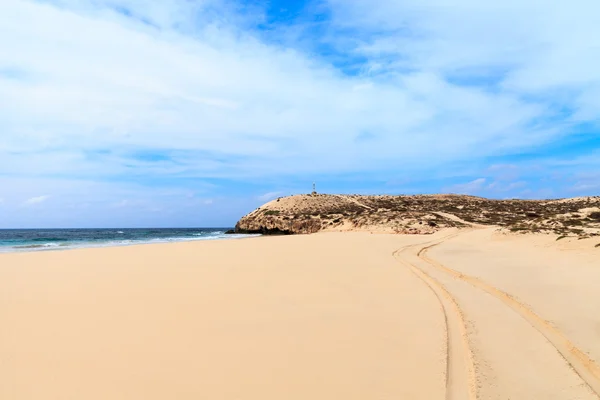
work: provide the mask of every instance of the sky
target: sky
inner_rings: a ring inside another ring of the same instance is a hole
[[[374,194],[460,193],[496,198],[558,198],[600,194],[600,3],[596,0],[505,0],[496,3],[477,0],[152,0],[3,0],[0,16],[0,228],[85,227],[227,227],[261,204],[280,196],[310,192],[315,181],[319,192]]]

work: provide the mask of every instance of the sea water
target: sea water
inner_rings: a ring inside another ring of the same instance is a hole
[[[137,228],[135,229],[37,229],[15,230],[0,230],[0,252],[12,252],[57,250],[74,248],[122,246],[138,244],[160,243],[204,240],[231,239],[255,236],[251,235],[225,234],[229,228],[155,228],[147,229]]]

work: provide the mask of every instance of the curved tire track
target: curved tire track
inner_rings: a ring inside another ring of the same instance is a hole
[[[438,300],[444,316],[446,340],[446,400],[453,400],[466,399],[477,400],[477,385],[473,357],[468,341],[466,323],[461,309],[456,300],[444,285],[415,265],[400,257],[401,252],[424,244],[405,246],[393,253],[395,258],[410,269],[412,273],[426,284]],[[441,239],[446,240],[459,234],[455,233]]]
[[[543,335],[594,393],[600,398],[600,366],[566,337],[563,333],[537,314],[530,308],[511,295],[489,284],[478,278],[467,275],[447,267],[441,263],[427,256],[427,251],[432,248],[457,235],[458,234],[447,236],[441,240],[423,247],[418,251],[417,256],[423,261],[442,271],[475,287],[480,289],[493,296],[509,307],[520,315],[535,329]]]

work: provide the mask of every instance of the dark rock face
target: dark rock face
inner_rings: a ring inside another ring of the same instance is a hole
[[[288,221],[280,218],[274,215],[267,215],[259,219],[243,218],[237,223],[235,229],[235,233],[274,235],[283,235],[298,234],[317,233],[321,228],[321,224],[319,220],[309,221]]]
[[[277,228],[271,228],[271,229],[263,227],[258,228],[260,229],[253,230],[238,228],[235,231],[235,233],[242,234],[251,234],[274,235],[289,235],[294,233],[288,230],[281,230]]]

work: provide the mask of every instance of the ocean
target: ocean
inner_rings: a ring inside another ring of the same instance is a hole
[[[258,236],[258,235],[224,234],[229,228],[151,228],[145,229],[137,228],[135,229],[37,229],[15,230],[0,230],[0,252],[15,252],[61,250],[76,248],[105,247],[122,246],[142,244],[224,239],[231,239]]]

